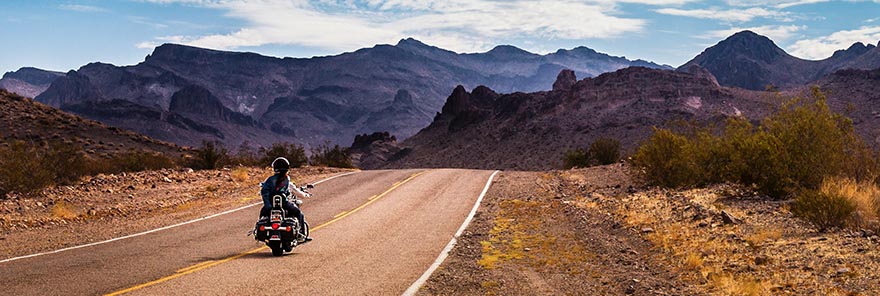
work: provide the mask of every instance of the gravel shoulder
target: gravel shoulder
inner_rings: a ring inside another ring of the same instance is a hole
[[[880,295],[880,239],[873,230],[840,230],[824,233],[792,215],[785,202],[774,202],[740,186],[722,185],[686,190],[669,190],[645,187],[631,177],[627,166],[617,164],[585,169],[545,172],[502,172],[492,186],[474,220],[445,261],[419,292],[423,295],[531,295],[535,294],[660,295]]]
[[[259,202],[258,184],[273,172],[266,168],[237,168],[233,169],[194,171],[188,169],[152,171],[114,175],[101,175],[85,178],[79,183],[68,186],[58,186],[45,189],[39,193],[26,196],[11,194],[0,202],[0,259],[59,249],[123,236],[178,223]],[[291,170],[291,179],[298,184],[317,181],[324,178],[351,170],[315,167],[307,167]]]
[[[656,254],[651,243],[637,235],[572,191],[568,183],[559,172],[503,172],[494,182],[474,220],[444,263],[419,292],[426,295],[532,295],[537,294],[570,295],[589,293],[599,295],[633,294],[646,295],[689,295],[700,294],[680,279],[669,264],[654,259]],[[605,192],[610,195],[621,193],[631,186],[627,177],[607,175],[589,184],[591,192]]]

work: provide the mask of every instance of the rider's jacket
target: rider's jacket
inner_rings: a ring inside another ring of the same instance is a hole
[[[292,194],[301,199],[307,196],[304,192],[300,191],[295,185],[289,186],[292,184],[289,178],[286,174],[276,174],[267,178],[261,185],[260,193],[265,205],[271,207],[271,197],[275,195],[282,195],[284,204],[288,201],[288,197]],[[279,177],[283,179],[280,185],[276,186]]]

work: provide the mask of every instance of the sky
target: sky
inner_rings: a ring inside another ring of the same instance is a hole
[[[0,0],[0,36],[4,45],[0,53],[0,72],[12,71],[25,66],[61,71],[74,70],[85,64],[97,61],[119,65],[132,65],[142,61],[155,47],[163,43],[176,43],[229,51],[249,51],[277,57],[305,57],[333,55],[379,44],[396,44],[400,39],[412,37],[425,43],[458,52],[485,52],[498,45],[512,45],[540,54],[582,46],[613,55],[677,66],[686,62],[710,46],[736,32],[747,29],[769,37],[792,55],[807,59],[822,59],[857,42],[876,44],[880,41],[880,0],[716,0],[550,0],[546,1],[506,0],[161,0],[72,0],[66,1]]]

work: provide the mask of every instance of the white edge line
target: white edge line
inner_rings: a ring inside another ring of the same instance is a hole
[[[487,181],[474,206],[467,217],[454,236],[442,251],[432,265],[423,273],[421,277],[412,284],[402,295],[405,296],[414,296],[418,291],[426,282],[430,277],[443,262],[447,258],[449,253],[457,243],[457,240],[468,226],[477,212],[482,200],[490,187],[494,178],[499,171],[497,170],[492,173]]]
[[[138,233],[115,238],[103,241],[96,242],[50,251],[11,258],[0,260],[0,263],[2,263],[49,254],[53,254],[71,250],[93,246],[130,238],[144,235],[181,226],[209,219],[241,210],[247,208],[262,204],[262,202],[260,202],[229,210],[211,215],[180,223],[159,228]],[[319,184],[326,181],[340,177],[350,175],[356,173],[357,171],[337,175],[326,178],[313,183],[311,184]]]

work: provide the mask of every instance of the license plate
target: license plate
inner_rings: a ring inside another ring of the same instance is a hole
[[[281,213],[271,213],[270,218],[271,221],[274,222],[280,222],[282,218],[281,215]]]

